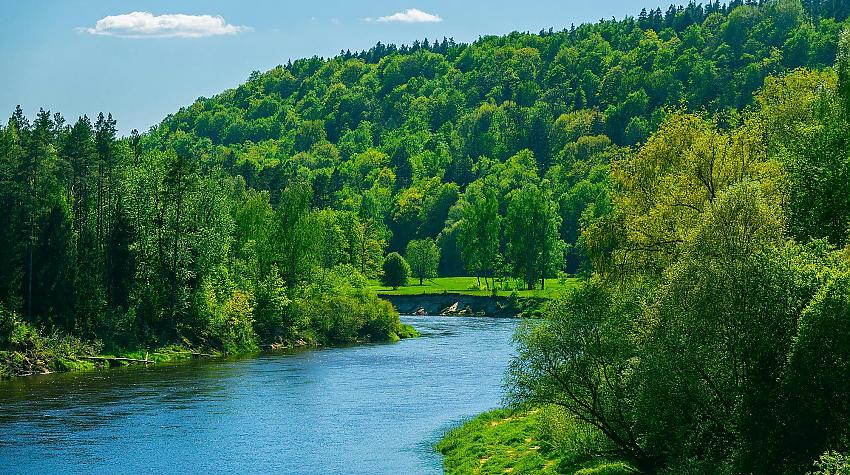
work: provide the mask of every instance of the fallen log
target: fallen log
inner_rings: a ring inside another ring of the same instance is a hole
[[[45,369],[45,370],[37,372],[34,372],[20,373],[15,376],[23,377],[26,377],[36,375],[42,375],[53,374],[53,372]]]
[[[142,363],[147,364],[154,363],[154,361],[147,359],[142,359],[119,357],[91,356],[81,356],[79,358],[81,359],[112,362]]]

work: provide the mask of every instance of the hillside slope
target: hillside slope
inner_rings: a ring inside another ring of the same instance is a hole
[[[761,6],[711,3],[646,12],[620,21],[607,20],[558,31],[489,36],[467,45],[448,39],[416,42],[411,46],[377,45],[368,51],[297,60],[263,73],[254,72],[245,84],[210,98],[203,98],[165,119],[145,140],[150,148],[179,142],[210,164],[222,165],[230,174],[243,176],[249,186],[270,191],[275,205],[279,190],[296,180],[311,184],[313,207],[350,210],[374,221],[382,230],[391,251],[403,251],[410,239],[438,238],[444,253],[440,270],[445,274],[550,274],[560,267],[543,261],[531,272],[511,254],[509,203],[511,192],[529,184],[540,187],[546,202],[531,205],[550,209],[551,218],[539,233],[549,237],[553,255],[568,254],[567,271],[574,272],[584,263],[579,236],[583,213],[588,220],[607,211],[607,164],[621,149],[644,141],[656,129],[670,108],[715,113],[722,124],[733,125],[766,77],[801,67],[819,69],[834,64],[838,34],[846,15],[837,1],[830,11],[818,2],[775,0]],[[482,197],[465,192],[471,184],[475,194],[483,188],[494,188],[503,228],[490,234],[491,252],[505,258],[486,263],[472,248],[481,246],[478,238],[464,236],[456,226],[464,206]]]

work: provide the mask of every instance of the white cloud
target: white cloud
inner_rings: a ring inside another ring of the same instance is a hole
[[[97,21],[94,27],[82,27],[77,30],[96,35],[115,36],[133,38],[165,38],[169,37],[190,38],[196,38],[220,35],[233,35],[247,28],[228,24],[221,16],[176,14],[154,15],[149,12],[136,11],[126,14],[107,16]]]
[[[379,17],[376,21],[383,22],[397,22],[410,23],[433,22],[440,22],[443,20],[440,16],[432,14],[413,8],[387,16]]]

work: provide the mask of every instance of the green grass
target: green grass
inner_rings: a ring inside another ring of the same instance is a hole
[[[432,279],[427,279],[420,287],[418,279],[410,279],[408,285],[394,290],[376,280],[369,281],[372,289],[378,293],[392,295],[415,295],[452,293],[479,296],[492,296],[492,290],[487,290],[482,279],[480,288],[478,284],[478,280],[474,277],[439,277]],[[552,298],[578,283],[580,278],[568,278],[562,282],[554,278],[546,280],[545,290],[516,290],[518,297]],[[502,290],[503,287],[498,291],[498,295],[507,296],[514,292],[514,290]],[[497,287],[505,285],[497,281]]]
[[[503,409],[482,414],[450,432],[436,445],[436,449],[444,455],[444,470],[446,474],[549,474],[568,473],[586,475],[623,475],[635,473],[627,464],[589,455],[589,447],[597,447],[605,443],[598,433],[579,424],[556,408],[537,408],[518,411]]]

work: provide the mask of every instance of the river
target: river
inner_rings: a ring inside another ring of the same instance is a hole
[[[145,368],[138,367],[31,377],[0,383],[0,473],[229,473],[359,473],[424,474],[441,472],[441,457],[431,448],[445,431],[466,418],[500,405],[503,394],[502,382],[512,350],[511,339],[516,320],[437,317],[401,317],[420,331],[423,337],[395,343],[312,350],[239,359],[202,361]]]

